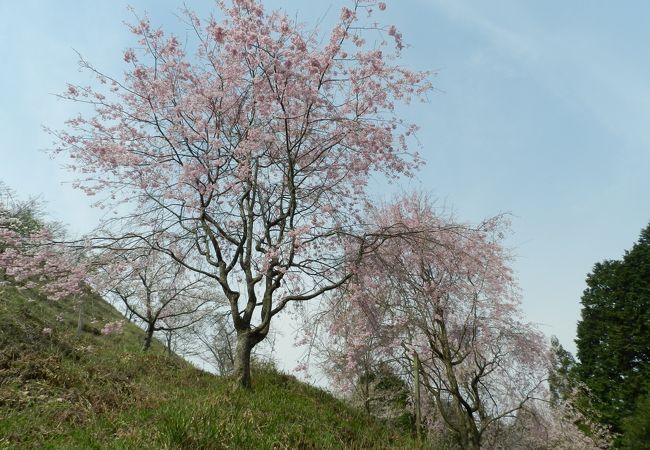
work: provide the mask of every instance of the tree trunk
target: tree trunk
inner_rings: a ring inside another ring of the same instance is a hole
[[[145,335],[143,344],[142,351],[146,352],[150,348],[154,331],[154,329],[152,325],[148,325],[146,332],[145,330]]]
[[[422,438],[422,433],[421,429],[422,425],[421,410],[420,380],[420,366],[418,354],[414,351],[413,355],[414,357],[413,363],[414,379],[415,394],[414,399],[415,413],[416,423],[416,433],[418,442],[421,442]]]
[[[169,330],[168,332],[167,330],[166,340],[167,338],[167,353],[170,358],[173,354],[172,348],[173,342],[173,331]]]
[[[248,389],[251,387],[251,374],[250,370],[251,352],[255,344],[255,342],[250,333],[250,331],[237,331],[237,340],[234,367],[234,374],[236,387]]]
[[[369,416],[371,413],[371,407],[370,402],[371,404],[370,395],[370,376],[369,371],[366,371],[365,375],[364,392],[363,391],[364,399],[364,404],[366,412]]]
[[[79,303],[79,310],[77,327],[76,334],[78,336],[80,336],[83,330],[83,322],[84,304],[84,300],[80,298]]]
[[[459,436],[459,441],[460,445],[463,450],[480,450],[481,446],[481,438],[475,422],[473,416],[467,413],[462,407],[458,401],[455,401],[456,405],[455,406],[456,412],[461,430]]]
[[[480,438],[473,433],[468,428],[465,435],[461,436],[460,443],[462,450],[480,450]]]

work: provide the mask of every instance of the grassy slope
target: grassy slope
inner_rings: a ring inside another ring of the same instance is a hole
[[[391,425],[369,418],[323,391],[301,383],[291,376],[261,370],[254,373],[255,388],[252,392],[232,391],[229,381],[198,370],[179,358],[166,356],[160,343],[146,356],[139,351],[142,332],[130,323],[122,336],[102,336],[99,331],[105,322],[121,318],[114,309],[99,298],[88,296],[86,309],[88,321],[82,336],[75,336],[76,318],[71,302],[50,302],[31,291],[0,287],[0,448],[194,448],[198,449],[345,448],[417,448],[411,437]],[[42,335],[45,327],[54,329],[51,336]]]

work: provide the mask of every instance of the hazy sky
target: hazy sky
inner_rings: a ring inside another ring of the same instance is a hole
[[[557,335],[565,346],[573,350],[580,295],[585,286],[584,279],[594,263],[605,258],[617,258],[636,240],[641,229],[650,221],[650,58],[650,2],[493,0],[489,2],[456,0],[391,0],[379,20],[400,27],[410,47],[405,53],[404,64],[412,68],[435,70],[435,91],[429,103],[408,108],[404,114],[422,126],[419,136],[427,166],[403,189],[422,188],[456,211],[458,217],[473,222],[501,212],[512,213],[514,236],[508,241],[518,256],[514,266],[519,276],[527,319],[539,323],[544,333]],[[48,202],[51,215],[80,233],[93,227],[101,215],[89,207],[90,201],[68,184],[72,177],[41,151],[52,143],[42,126],[60,127],[64,119],[76,113],[78,106],[56,99],[51,93],[64,91],[66,81],[87,83],[88,76],[78,71],[75,50],[107,73],[121,74],[123,49],[134,42],[122,22],[133,20],[126,7],[130,3],[138,12],[149,11],[153,22],[185,34],[175,17],[183,1],[126,0],[0,0],[0,179],[24,195],[40,195]],[[308,22],[336,17],[344,1],[273,1],[264,2],[269,8],[282,7]],[[210,11],[211,2],[185,1],[200,12]],[[395,188],[375,184],[375,194],[385,199]]]

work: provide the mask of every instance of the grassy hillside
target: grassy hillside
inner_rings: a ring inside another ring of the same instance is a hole
[[[232,391],[229,381],[198,370],[180,358],[166,356],[161,345],[157,345],[146,356],[140,352],[142,333],[137,327],[128,324],[123,335],[102,336],[100,330],[104,323],[121,318],[117,311],[97,297],[87,296],[85,309],[88,320],[80,337],[76,335],[77,316],[70,301],[51,302],[31,291],[5,287],[0,289],[0,448],[129,448],[256,449],[417,448],[412,438],[390,424],[371,419],[323,391],[301,383],[291,376],[260,370],[254,373],[254,391]],[[52,328],[51,336],[43,332],[44,328]]]

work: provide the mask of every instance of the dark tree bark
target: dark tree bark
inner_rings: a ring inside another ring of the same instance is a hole
[[[145,334],[142,350],[142,351],[146,352],[150,349],[154,332],[154,328],[152,324],[149,324],[146,329]]]
[[[234,375],[236,386],[247,389],[251,389],[251,352],[255,344],[253,337],[249,331],[238,331],[234,367]]]
[[[235,383],[235,388],[249,389],[252,387],[251,380],[251,357],[253,348],[263,340],[268,333],[268,328],[262,332],[250,330],[237,330],[237,338],[236,349],[234,357],[234,368],[233,372]]]

